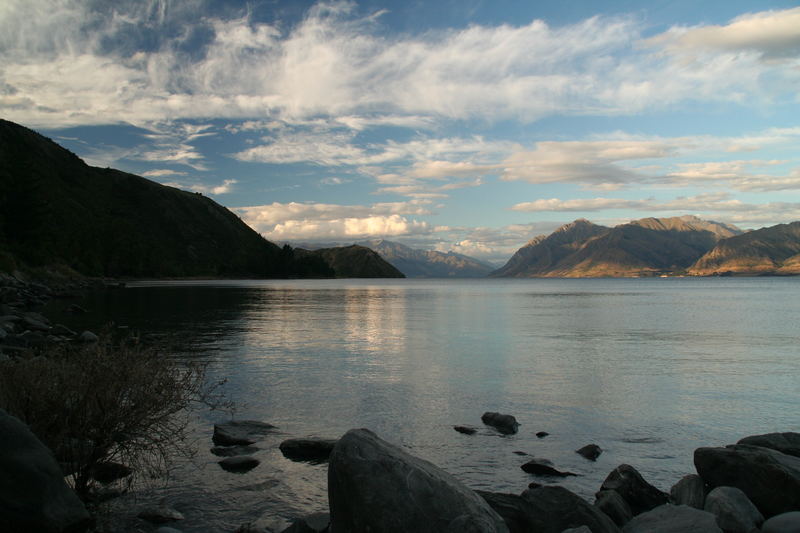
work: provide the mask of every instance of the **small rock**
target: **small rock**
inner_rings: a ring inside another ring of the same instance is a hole
[[[748,533],[759,528],[765,519],[755,506],[740,489],[733,487],[722,487],[714,488],[706,498],[704,510],[713,514],[717,517],[717,524],[727,533]]]
[[[75,304],[71,304],[71,305],[67,307],[66,311],[75,314],[80,314],[87,313],[87,310],[79,305]]]
[[[216,446],[211,448],[210,452],[215,455],[222,457],[229,457],[241,455],[249,455],[254,453],[259,450],[259,448],[251,445],[237,445],[235,446]]]
[[[43,331],[45,332],[50,330],[50,326],[45,323],[30,317],[25,316],[22,323],[25,328],[32,331]]]
[[[237,456],[228,457],[220,461],[219,462],[220,466],[225,470],[230,472],[243,473],[253,469],[260,464],[260,461],[254,457],[247,455],[243,455]]]
[[[163,526],[156,529],[155,533],[182,533],[181,530],[165,526]]]
[[[589,527],[584,525],[576,528],[571,528],[563,530],[561,533],[592,533],[592,531]]]
[[[455,425],[457,426],[453,426],[453,429],[458,432],[463,434],[472,435],[476,433],[478,431],[474,428],[469,426]]]
[[[551,462],[546,459],[538,459],[534,458],[521,466],[521,469],[527,473],[543,476],[552,476],[559,477],[576,476],[576,474],[569,472],[562,472],[553,467]]]
[[[633,515],[629,506],[625,500],[614,490],[603,490],[596,494],[595,506],[601,511],[611,518],[614,523],[620,527],[622,527],[632,519]]]
[[[576,449],[576,453],[591,461],[595,461],[599,457],[602,452],[602,450],[598,445],[594,444],[589,444],[577,450]]]
[[[542,487],[543,485],[539,483],[535,482],[531,482],[528,484],[528,488],[530,489],[534,489]]]
[[[540,439],[550,435],[549,434],[549,433],[544,431],[540,431],[536,433],[536,437]]]
[[[140,512],[137,516],[142,519],[155,524],[159,524],[173,521],[184,520],[184,515],[175,509],[162,503],[159,507],[146,509]]]
[[[281,533],[321,533],[327,531],[330,521],[330,514],[325,512],[317,512],[298,519],[293,522],[292,525],[282,531]]]
[[[78,338],[79,341],[85,343],[94,343],[99,341],[99,337],[92,332],[87,330],[82,332]]]
[[[230,421],[214,425],[214,431],[212,439],[216,445],[252,445],[276,427],[264,422],[248,420],[242,421]]]
[[[0,363],[9,361],[11,360],[10,356],[6,354],[1,350],[0,351]]]
[[[50,332],[55,335],[70,337],[76,337],[77,333],[65,326],[61,324],[57,324],[52,327]]]
[[[638,515],[625,525],[622,533],[724,533],[717,525],[713,514],[686,506],[665,504]]]
[[[0,341],[6,338],[8,334],[4,328],[0,327]]]
[[[254,522],[245,523],[236,529],[235,533],[277,533],[285,531],[288,528],[292,526],[286,519],[269,514],[265,514]]]
[[[668,499],[667,494],[648,483],[634,467],[626,464],[622,464],[613,470],[605,479],[600,490],[616,490],[623,499],[628,503],[634,516],[657,507],[666,503]]]
[[[279,447],[282,453],[286,458],[297,461],[324,461],[328,459],[333,448],[336,443],[336,439],[308,438],[302,438],[300,439],[288,439],[282,442]]]
[[[703,509],[705,502],[705,485],[701,477],[695,474],[686,475],[674,485],[670,491],[670,502],[676,505],[686,505],[698,509]]]
[[[513,451],[514,454],[520,456],[528,456],[529,454],[523,451]]]
[[[506,434],[513,434],[517,433],[519,425],[514,416],[495,412],[486,412],[482,415],[481,419],[484,424],[491,426],[501,433]]]
[[[793,511],[776,515],[764,522],[760,533],[800,533],[800,511]]]

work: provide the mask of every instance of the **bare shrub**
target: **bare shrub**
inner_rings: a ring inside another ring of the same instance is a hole
[[[193,452],[187,437],[190,404],[197,401],[208,403],[219,398],[213,398],[215,386],[206,386],[205,365],[188,362],[178,363],[154,348],[113,342],[105,335],[100,342],[87,346],[70,345],[50,348],[43,356],[0,364],[0,407],[27,423],[35,434],[52,450],[71,478],[75,491],[86,500],[96,474],[107,462],[117,462],[133,467],[138,474],[163,475],[169,465],[169,457],[174,453],[188,454]]]

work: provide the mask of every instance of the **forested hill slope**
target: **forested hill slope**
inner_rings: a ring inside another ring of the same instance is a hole
[[[85,275],[100,276],[167,277],[207,276],[309,277],[332,276],[332,270],[323,262],[313,258],[296,259],[293,254],[264,239],[229,210],[206,197],[159,184],[138,176],[112,169],[90,167],[75,155],[45,137],[12,122],[0,120],[0,250],[28,266],[64,264]]]

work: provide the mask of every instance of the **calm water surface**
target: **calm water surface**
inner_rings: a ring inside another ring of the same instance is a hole
[[[519,493],[532,481],[549,482],[521,472],[519,451],[552,460],[556,466],[581,475],[556,482],[590,499],[609,471],[622,462],[632,464],[663,491],[693,469],[692,452],[697,446],[729,444],[749,434],[773,431],[800,431],[800,279],[776,278],[657,278],[607,280],[325,280],[303,281],[146,282],[90,295],[83,304],[91,313],[76,320],[92,325],[108,320],[144,332],[167,335],[181,347],[176,355],[209,361],[211,378],[227,378],[226,393],[238,406],[236,418],[253,418],[277,424],[280,432],[259,444],[260,467],[241,475],[223,472],[210,452],[212,423],[227,418],[221,412],[199,412],[193,429],[201,451],[194,462],[181,465],[167,488],[140,490],[115,502],[124,527],[150,528],[133,517],[139,507],[165,497],[188,517],[179,526],[184,531],[227,532],[263,514],[286,518],[327,508],[326,466],[288,462],[276,448],[282,439],[309,435],[336,437],[353,427],[366,427],[445,469],[473,488]],[[480,415],[488,410],[514,414],[522,426],[516,436],[501,436],[481,425]],[[586,461],[573,450],[593,442],[605,450],[596,463]],[[478,435],[466,436],[452,430],[454,423],[480,427]],[[542,440],[534,435],[540,430],[551,434]]]

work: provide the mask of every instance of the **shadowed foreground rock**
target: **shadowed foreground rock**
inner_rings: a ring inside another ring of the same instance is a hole
[[[634,517],[627,502],[614,490],[605,490],[599,492],[596,496],[595,507],[611,518],[616,525],[622,527]]]
[[[634,467],[626,464],[622,464],[613,470],[606,478],[601,487],[601,491],[606,490],[615,490],[628,504],[634,516],[666,503],[668,499],[667,494],[648,483]]]
[[[686,505],[698,509],[703,509],[705,501],[705,484],[701,477],[695,474],[691,474],[683,477],[670,489],[670,503],[677,505]]]
[[[398,532],[434,533],[438,532],[473,533],[507,532],[508,528],[502,519],[483,499],[452,476],[430,463],[411,455],[397,447],[382,440],[369,430],[355,429],[347,432],[337,443],[330,456],[328,474],[328,487],[331,518],[330,533]]]
[[[763,517],[753,504],[741,490],[734,487],[717,487],[709,493],[706,499],[704,510],[715,515],[719,526],[727,533],[749,533],[758,529],[764,521]]]
[[[25,533],[76,533],[85,530],[89,523],[89,516],[84,506],[72,490],[65,484],[62,471],[52,454],[20,420],[0,409],[0,530],[4,532]]]
[[[710,487],[727,486],[735,487],[741,490],[766,518],[779,514],[800,509],[800,458],[762,447],[742,445],[734,445],[723,448],[698,448],[694,453],[694,462],[698,473]]]
[[[623,533],[724,533],[718,526],[714,515],[710,513],[682,505],[677,506],[666,504],[645,513],[640,514],[628,523],[623,529]]]

